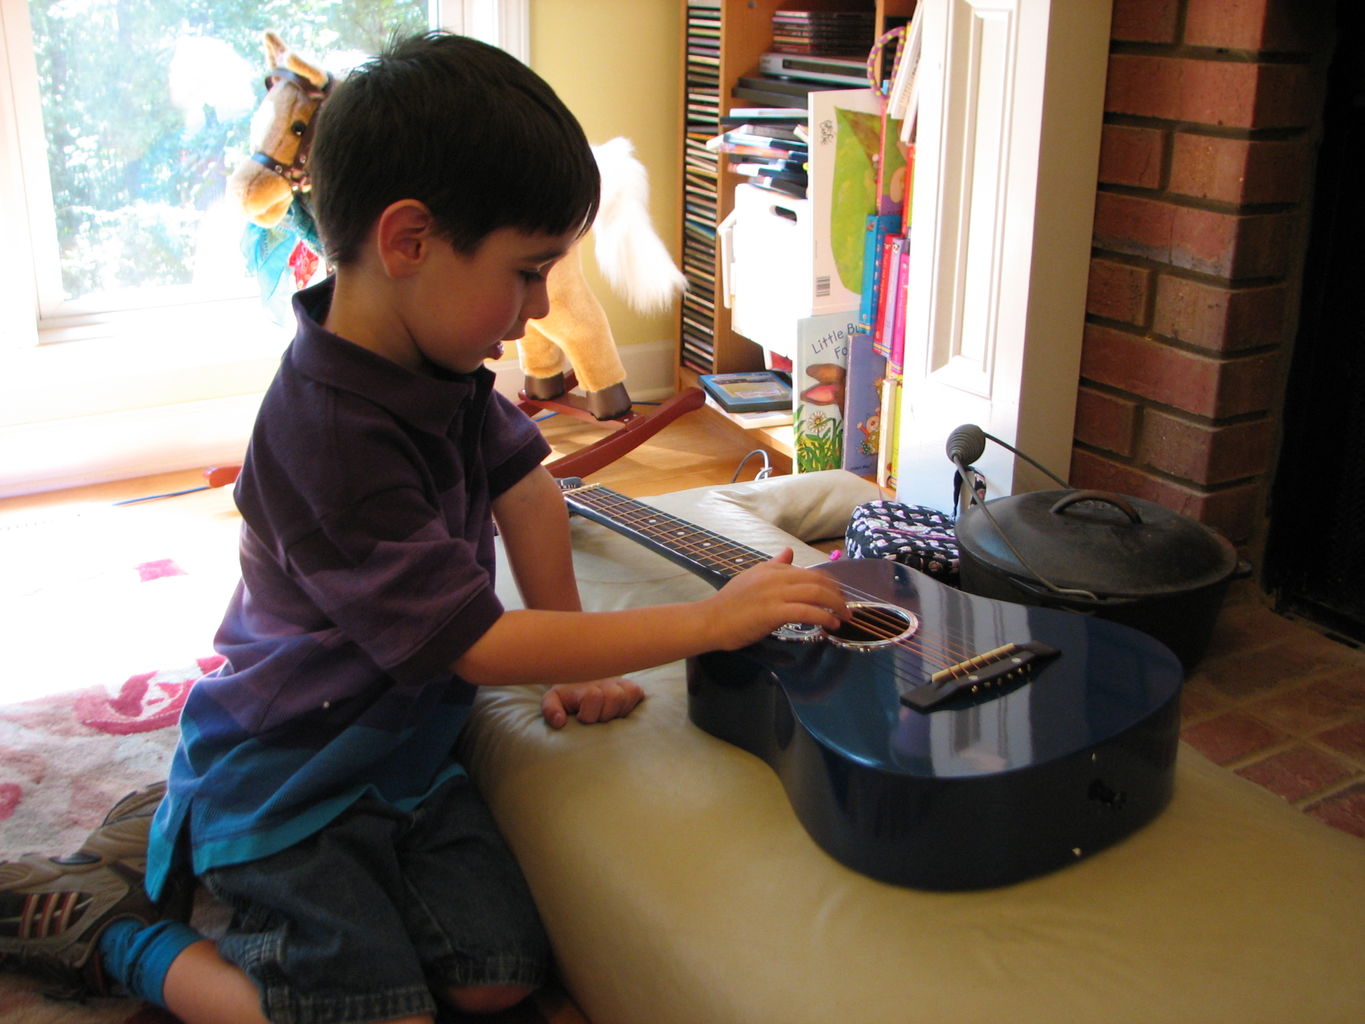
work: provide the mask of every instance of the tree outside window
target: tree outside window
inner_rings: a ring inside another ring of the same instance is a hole
[[[254,288],[239,243],[246,221],[226,196],[225,182],[235,165],[250,155],[249,121],[265,93],[262,31],[275,29],[291,46],[330,67],[346,66],[380,50],[392,35],[420,31],[430,23],[427,0],[268,0],[264,3],[224,3],[220,0],[27,0],[40,97],[46,169],[51,192],[51,223],[34,222],[35,242],[49,253],[37,266],[40,305],[45,316],[143,307],[155,301],[208,299],[247,294]],[[26,174],[33,174],[34,152],[25,159]]]

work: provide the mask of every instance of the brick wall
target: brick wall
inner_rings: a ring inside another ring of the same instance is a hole
[[[1315,151],[1332,30],[1332,0],[1115,0],[1071,482],[1075,485],[1113,490],[1154,500],[1209,524],[1239,544],[1258,544],[1278,452],[1278,413],[1297,324],[1299,285],[1310,211]]]

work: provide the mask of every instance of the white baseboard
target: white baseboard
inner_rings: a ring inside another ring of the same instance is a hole
[[[261,396],[252,394],[129,411],[46,421],[0,428],[0,498],[203,467],[241,463]]]
[[[260,399],[259,393],[224,398],[0,427],[0,498],[224,464],[241,462]],[[620,353],[627,372],[627,388],[636,401],[657,401],[674,393],[674,341],[666,339],[621,347]],[[489,365],[498,373],[498,389],[513,399],[524,378],[514,358]]]

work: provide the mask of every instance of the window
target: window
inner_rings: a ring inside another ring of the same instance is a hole
[[[274,28],[297,50],[337,67],[382,48],[390,35],[438,24],[490,40],[526,60],[526,0],[337,0],[298,0],[276,6],[225,0],[0,0],[0,238],[0,472],[0,494],[14,492],[10,480],[31,460],[63,461],[63,452],[11,454],[19,427],[260,393],[287,334],[267,318],[240,247],[246,223],[224,192],[227,176],[249,153],[249,122],[264,93],[263,29]]]
[[[260,17],[255,9],[231,4],[108,0],[27,0],[40,118],[20,134],[36,256],[38,304],[42,320],[178,302],[249,296],[252,284],[236,244],[243,224],[224,187],[231,170],[250,155],[249,122],[261,99],[263,70]],[[355,0],[335,5],[304,1],[290,7],[287,41],[304,53],[364,56],[381,48],[389,32],[417,32],[426,26],[426,0]],[[45,162],[48,174],[28,173]]]

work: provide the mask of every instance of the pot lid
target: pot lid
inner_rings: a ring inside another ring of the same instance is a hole
[[[973,505],[957,520],[956,533],[961,549],[993,569],[1029,580],[1044,578],[1058,586],[1088,590],[1100,597],[1136,598],[1165,595],[1218,583],[1231,576],[1237,562],[1236,551],[1229,542],[1204,525],[1151,501],[1099,491],[1051,490],[1004,497],[987,502],[994,525],[980,506]]]

